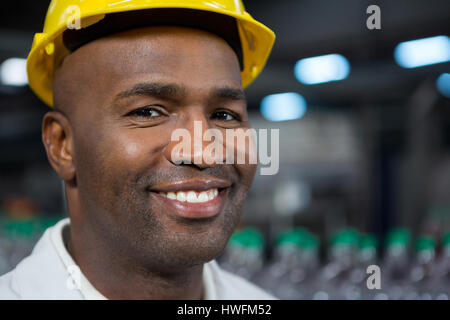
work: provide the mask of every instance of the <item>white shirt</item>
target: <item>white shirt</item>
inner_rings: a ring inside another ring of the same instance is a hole
[[[63,238],[63,229],[69,226],[71,220],[67,218],[62,220],[52,227],[47,229],[35,246],[31,254],[17,265],[15,269],[0,277],[0,299],[59,300],[85,299],[90,300],[102,300],[106,299],[89,281],[75,263],[66,248]],[[205,295],[205,300],[267,300],[276,298],[244,279],[221,269],[215,260],[204,264],[203,272],[203,283]]]

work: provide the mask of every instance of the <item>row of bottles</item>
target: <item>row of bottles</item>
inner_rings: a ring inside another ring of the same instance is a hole
[[[219,260],[221,266],[225,269],[249,279],[281,299],[344,299],[348,300],[367,299],[388,299],[392,300],[405,299],[450,299],[450,231],[439,239],[424,235],[418,236],[413,240],[409,231],[402,229],[392,230],[384,240],[383,256],[380,255],[378,239],[371,235],[362,235],[354,229],[342,230],[333,235],[326,246],[322,245],[319,238],[304,228],[297,228],[284,232],[277,237],[272,245],[268,246],[262,234],[256,228],[247,228],[236,231],[232,236],[224,253]],[[30,253],[34,245],[45,229],[58,221],[60,217],[28,220],[0,220],[0,275],[10,271],[16,264]],[[379,266],[379,287],[368,288],[368,266]],[[267,249],[271,249],[270,259],[266,259]]]
[[[265,261],[265,245],[263,236],[255,228],[241,229],[234,233],[223,255],[219,261],[224,269],[240,275],[252,281],[281,299],[333,300],[337,299],[352,300],[374,300],[387,299],[391,300],[440,299],[448,300],[450,295],[450,231],[441,238],[441,249],[438,255],[436,240],[430,236],[422,235],[416,238],[413,247],[411,234],[407,230],[401,229],[392,230],[387,236],[384,242],[384,254],[380,257],[378,239],[371,235],[363,235],[351,228],[339,231],[330,238],[326,252],[321,252],[321,244],[319,238],[303,228],[298,228],[284,232],[276,240],[272,248],[271,260]]]
[[[39,238],[47,228],[55,224],[61,218],[47,217],[43,218],[23,219],[0,219],[0,276],[11,270],[24,258],[30,254],[35,244]]]

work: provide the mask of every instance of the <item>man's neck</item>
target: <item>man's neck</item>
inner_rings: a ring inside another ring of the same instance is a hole
[[[203,283],[202,278],[203,265],[180,269],[175,272],[166,273],[154,272],[147,267],[139,264],[119,254],[111,252],[112,247],[101,243],[91,241],[84,236],[78,239],[71,230],[66,235],[65,243],[67,250],[92,286],[104,296],[109,299],[125,299],[160,300],[164,299],[177,300],[204,299]]]

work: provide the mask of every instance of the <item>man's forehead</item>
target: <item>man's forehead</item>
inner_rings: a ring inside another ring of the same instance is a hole
[[[143,83],[171,84],[173,89],[178,87],[177,93],[195,90],[210,94],[212,90],[223,89],[235,89],[234,96],[239,96],[238,91],[242,90],[239,63],[238,58],[230,46],[223,40],[217,36],[204,31],[181,27],[148,27],[126,31],[96,40],[82,47],[68,56],[64,62],[63,72],[74,80],[69,82],[80,87],[79,94],[83,96],[83,92],[95,89],[109,100],[114,96],[128,90],[132,90],[141,84],[141,92]]]
[[[174,67],[182,68],[191,64],[203,64],[212,63],[218,67],[223,66],[229,70],[234,70],[240,77],[239,63],[236,55],[230,46],[222,39],[217,36],[202,30],[180,27],[166,26],[168,27],[149,27],[130,30],[95,40],[77,50],[66,58],[74,68],[91,67],[103,68],[107,66],[113,71],[125,72],[124,68],[137,72],[146,69],[150,69],[157,73],[165,68]]]
[[[184,27],[168,26],[159,26],[157,27],[147,27],[130,30],[114,34],[94,40],[69,55],[71,56],[76,55],[80,52],[88,51],[91,59],[101,55],[100,59],[105,59],[109,56],[131,55],[136,56],[155,56],[160,54],[176,56],[181,52],[194,51],[196,50],[206,55],[208,50],[214,49],[232,56],[237,56],[227,42],[218,36],[202,30]],[[122,50],[113,50],[119,48]]]

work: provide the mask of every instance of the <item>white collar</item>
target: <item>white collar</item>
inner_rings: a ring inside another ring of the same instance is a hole
[[[70,226],[70,219],[66,218],[58,222],[51,230],[50,238],[57,252],[64,264],[72,279],[72,285],[76,285],[86,300],[107,300],[107,298],[105,297],[96,289],[93,286],[81,271],[73,259],[70,255],[64,243],[63,236],[63,232],[64,228]]]

